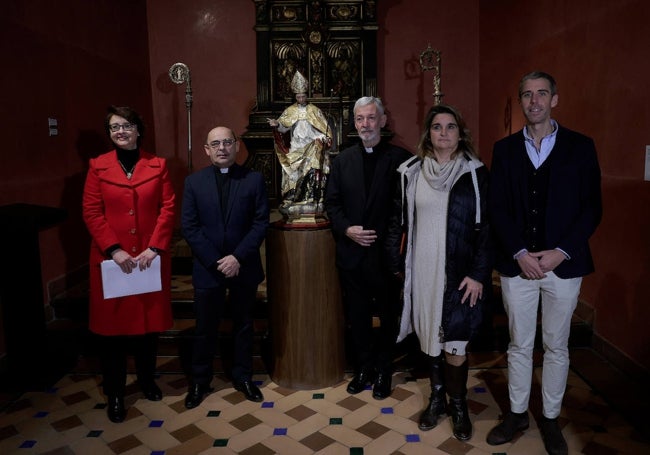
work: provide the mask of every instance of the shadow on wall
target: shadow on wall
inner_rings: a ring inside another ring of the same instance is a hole
[[[417,80],[418,84],[415,91],[415,97],[417,109],[416,118],[418,125],[422,125],[426,114],[427,103],[426,98],[428,96],[427,91],[424,86],[425,82],[425,73],[422,69],[419,57],[414,55],[410,55],[412,56],[404,61],[404,76],[406,80]],[[433,92],[433,88],[431,86],[429,92]],[[412,146],[407,148],[412,150]]]
[[[65,222],[60,226],[59,233],[60,244],[65,256],[65,276],[54,287],[50,292],[56,295],[88,279],[87,263],[89,254],[90,237],[83,221],[81,204],[83,191],[89,159],[107,151],[111,147],[106,137],[94,130],[86,130],[80,132],[76,142],[77,154],[82,163],[83,170],[67,177],[64,182],[64,186],[59,206],[67,210],[68,216]],[[55,297],[51,293],[50,298]]]

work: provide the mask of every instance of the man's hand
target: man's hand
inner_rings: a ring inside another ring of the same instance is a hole
[[[238,275],[240,268],[240,263],[233,255],[229,255],[222,258],[217,261],[217,270],[224,274],[227,278],[231,278]]]
[[[376,232],[373,230],[364,230],[362,226],[354,225],[356,226],[351,226],[346,229],[346,235],[355,242],[362,246],[366,247],[373,244],[377,238]]]
[[[520,267],[525,278],[532,279],[541,279],[546,276],[539,263],[538,259],[533,255],[538,253],[531,253],[533,254],[527,252],[520,257],[517,261]]]
[[[534,253],[530,253],[531,256],[537,259],[541,270],[545,273],[553,271],[562,261],[566,259],[565,255],[559,250],[554,249],[552,250],[546,250]]]

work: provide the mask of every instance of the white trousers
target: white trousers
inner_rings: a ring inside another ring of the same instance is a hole
[[[527,411],[529,403],[533,369],[533,353],[537,321],[538,307],[541,293],[541,318],[543,347],[544,351],[542,377],[543,415],[548,418],[556,418],[560,413],[569,367],[568,342],[572,315],[576,307],[581,285],[582,278],[561,279],[551,272],[542,280],[531,280],[520,277],[501,277],[502,296],[509,323],[510,341],[507,352],[510,407],[512,412],[521,413]]]

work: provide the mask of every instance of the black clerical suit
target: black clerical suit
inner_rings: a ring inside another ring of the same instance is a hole
[[[207,387],[212,378],[218,323],[223,318],[226,294],[228,289],[233,322],[234,354],[232,377],[236,383],[250,379],[252,373],[253,309],[257,288],[264,278],[260,254],[260,247],[265,237],[269,221],[269,210],[267,194],[262,174],[236,164],[230,167],[228,174],[221,174],[216,166],[209,166],[187,177],[185,181],[182,210],[182,227],[183,235],[194,254],[193,283],[195,290],[195,300],[196,324],[192,363],[192,378],[194,383]],[[217,260],[231,254],[236,257],[240,264],[239,275],[227,278],[217,270]]]
[[[369,155],[361,142],[342,151],[333,161],[325,195],[325,206],[336,243],[336,263],[339,273],[349,333],[355,357],[354,362],[356,371],[371,369],[386,373],[391,371],[398,324],[400,282],[388,272],[384,243],[394,190],[397,184],[398,174],[396,170],[399,164],[413,156],[406,150],[386,142],[380,142]],[[371,246],[363,247],[346,236],[347,227],[357,225],[376,231],[377,239]],[[379,316],[381,327],[377,337],[373,338],[372,318],[375,313]]]

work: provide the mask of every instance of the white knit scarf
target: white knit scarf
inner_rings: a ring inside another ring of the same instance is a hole
[[[456,157],[447,162],[442,164],[438,163],[435,159],[429,156],[425,157],[422,164],[422,174],[426,181],[433,189],[444,192],[449,192],[453,185],[462,174],[469,170],[464,166],[465,159],[462,159],[462,155],[457,155]]]

